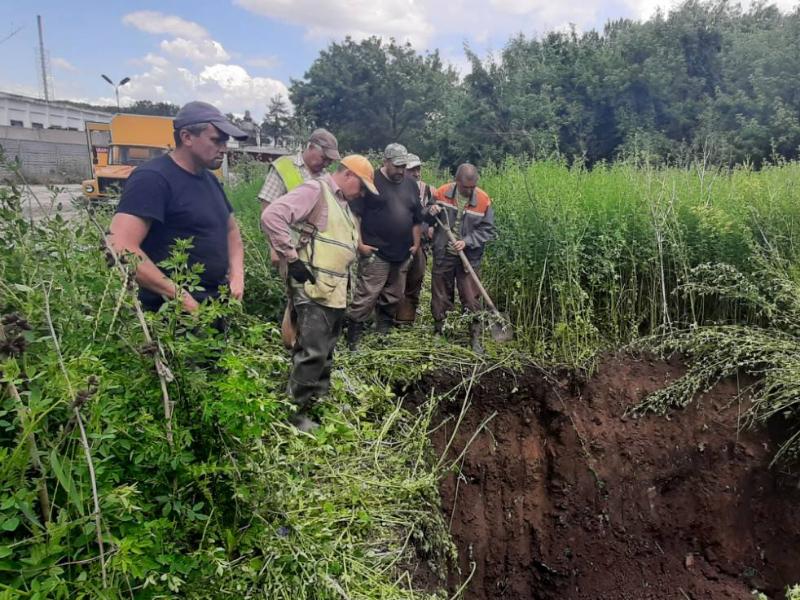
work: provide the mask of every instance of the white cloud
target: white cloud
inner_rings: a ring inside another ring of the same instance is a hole
[[[252,58],[246,61],[247,64],[251,66],[268,69],[273,69],[282,65],[283,61],[278,55],[271,55],[269,56]]]
[[[125,15],[123,22],[147,33],[167,35],[158,45],[158,50],[128,63],[147,66],[145,71],[131,76],[131,82],[120,90],[122,104],[128,104],[140,100],[165,101],[180,105],[199,99],[212,103],[223,111],[242,114],[249,109],[256,118],[264,113],[270,98],[279,93],[288,98],[288,90],[284,83],[276,79],[252,76],[243,66],[229,63],[238,56],[228,51],[202,26],[177,16],[151,11],[141,11]],[[279,63],[277,56],[253,57],[247,64],[262,67],[272,67]]]
[[[210,39],[194,40],[179,37],[170,41],[165,40],[161,42],[160,48],[164,53],[169,55],[178,60],[188,60],[198,63],[209,63],[224,62],[230,60],[231,56],[223,47],[219,42]]]
[[[135,58],[127,60],[125,64],[137,66],[158,66],[163,68],[168,66],[171,63],[168,59],[160,55],[152,53],[149,53],[141,58]]]
[[[330,0],[321,3],[316,0],[234,0],[237,4],[254,13],[299,25],[306,26],[308,37],[329,37],[340,38],[347,34],[359,39],[375,35],[394,38],[400,41],[409,41],[419,48],[426,45],[433,39],[434,29],[428,20],[421,2],[414,0]]]
[[[169,65],[169,61],[165,57],[151,53],[148,53],[142,60],[144,63],[164,68]]]
[[[156,101],[167,101],[180,105],[190,101],[199,99],[212,103],[224,112],[243,114],[245,110],[249,110],[257,120],[265,111],[270,98],[279,93],[288,98],[288,90],[284,83],[275,79],[251,76],[243,66],[219,63],[197,68],[199,70],[170,64],[165,68],[153,65],[146,73],[132,76],[132,82],[121,89],[123,104],[128,104],[136,100],[145,99]]]
[[[160,12],[143,10],[125,15],[122,19],[122,23],[132,25],[142,31],[153,34],[165,34],[184,37],[191,39],[199,39],[208,37],[209,35],[206,29],[197,23],[186,20],[176,15],[166,15]]]
[[[359,39],[373,35],[410,42],[418,49],[431,49],[441,45],[441,35],[456,36],[482,44],[488,42],[492,35],[505,39],[519,32],[529,34],[540,33],[552,29],[563,29],[574,23],[580,30],[595,26],[604,6],[600,0],[574,0],[570,2],[554,2],[550,0],[488,0],[394,0],[332,0],[322,3],[312,0],[233,0],[239,5],[250,12],[281,21],[304,26],[308,37],[315,38],[340,39],[346,35]],[[660,0],[622,0],[622,2],[656,2]]]
[[[665,14],[680,5],[680,0],[623,0],[623,4],[629,8],[632,13],[633,18],[644,20],[648,19],[655,15],[659,7]],[[781,11],[790,12],[798,6],[798,0],[769,0],[768,4],[775,4]],[[749,10],[756,4],[756,0],[739,0],[743,10]]]
[[[69,71],[76,71],[76,69],[70,62],[65,59],[58,57],[56,57],[51,59],[52,66],[58,69]]]

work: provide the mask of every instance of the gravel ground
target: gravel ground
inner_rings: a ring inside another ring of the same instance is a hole
[[[25,216],[37,220],[50,216],[51,217],[60,212],[63,218],[67,219],[76,214],[81,209],[75,202],[82,197],[80,184],[55,185],[61,191],[55,196],[45,185],[33,185],[23,190],[23,197],[22,208]]]

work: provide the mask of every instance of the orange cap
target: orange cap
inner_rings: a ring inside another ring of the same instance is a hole
[[[357,175],[364,184],[373,194],[378,195],[378,192],[374,184],[374,170],[368,159],[361,155],[348,155],[341,160],[341,164]]]

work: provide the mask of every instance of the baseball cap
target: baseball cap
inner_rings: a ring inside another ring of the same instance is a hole
[[[417,155],[408,153],[407,158],[406,168],[409,169],[415,168],[422,165],[420,158]]]
[[[384,158],[389,161],[395,166],[402,166],[407,164],[408,158],[408,152],[405,146],[397,143],[387,145],[384,151]]]
[[[364,156],[358,155],[348,155],[341,160],[341,164],[345,166],[351,171],[356,174],[365,186],[375,195],[379,195],[374,183],[374,170],[371,164]]]
[[[211,123],[224,133],[237,140],[246,140],[250,136],[235,126],[214,106],[205,102],[199,101],[193,101],[184,105],[178,112],[174,119],[173,124],[174,129],[178,130],[185,127],[201,123]]]
[[[324,155],[331,160],[340,160],[341,156],[338,151],[338,143],[336,137],[328,131],[324,129],[317,129],[310,134],[309,142],[317,145],[321,147]]]

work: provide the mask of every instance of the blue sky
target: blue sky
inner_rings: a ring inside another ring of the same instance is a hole
[[[212,102],[225,112],[243,113],[248,108],[259,119],[272,95],[286,94],[291,78],[300,78],[318,55],[332,40],[379,35],[409,41],[420,51],[439,48],[444,58],[463,72],[468,69],[462,48],[465,42],[480,55],[502,48],[510,36],[520,32],[533,35],[574,24],[580,29],[601,28],[609,18],[647,18],[662,0],[574,0],[558,2],[551,0],[323,0],[222,0],[215,3],[179,0],[96,3],[83,0],[35,0],[30,2],[3,0],[0,4],[0,41],[22,26],[18,33],[0,44],[0,90],[37,96],[37,75],[34,50],[38,43],[36,15],[41,13],[57,98],[109,104],[115,103],[113,88],[99,77],[104,73],[116,81],[128,76],[133,80],[119,91],[124,104],[139,99],[164,100],[180,104],[195,98]],[[796,0],[779,0],[779,5],[792,6]]]

